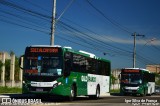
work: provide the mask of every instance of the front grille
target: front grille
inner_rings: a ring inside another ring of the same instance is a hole
[[[30,92],[31,91],[38,92],[47,92],[51,91],[52,87],[29,87]]]
[[[124,89],[125,92],[134,93],[138,92],[136,91],[138,90],[134,90]]]

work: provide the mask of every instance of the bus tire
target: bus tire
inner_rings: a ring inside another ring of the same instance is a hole
[[[147,94],[147,96],[151,96],[152,94],[152,87],[150,90],[150,92],[151,93]]]
[[[97,85],[96,90],[96,94],[94,95],[90,95],[89,98],[92,99],[98,99],[100,96],[100,89],[99,85]]]
[[[69,100],[72,101],[76,98],[76,86],[74,85],[72,85],[70,92]]]
[[[96,93],[95,97],[97,100],[100,96],[100,89],[99,84],[96,89]]]
[[[146,96],[146,92],[144,88],[144,96]]]
[[[145,88],[143,92],[141,95],[142,96],[146,96],[146,93]]]
[[[123,96],[128,96],[128,93],[125,93],[124,91]]]

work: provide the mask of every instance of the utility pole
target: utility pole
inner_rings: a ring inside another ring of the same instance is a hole
[[[55,22],[56,17],[55,19],[56,15],[56,0],[53,0],[53,4],[52,17],[52,21],[51,34],[50,45],[52,45],[53,47],[54,43],[54,36],[55,32],[54,34],[55,30],[55,24],[56,20]]]
[[[144,38],[144,35],[142,35],[136,34],[136,32],[131,36],[134,36],[134,42],[133,55],[133,68],[137,67],[136,66],[136,36],[143,36]]]

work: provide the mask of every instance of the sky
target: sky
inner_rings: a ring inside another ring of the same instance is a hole
[[[158,0],[57,0],[56,5],[56,12],[55,35],[55,45],[68,46],[72,47],[75,50],[83,50],[95,54],[96,56],[104,58],[110,60],[111,62],[112,69],[118,68],[133,67],[133,45],[134,39],[133,34],[136,33],[136,67],[145,68],[147,64],[160,64],[160,29],[160,5],[159,7],[160,1]],[[25,47],[32,45],[49,45],[50,43],[51,24],[52,16],[53,0],[0,0],[0,51],[6,51],[8,52],[13,51],[18,57],[24,54]],[[137,36],[139,35],[145,35],[143,36]]]

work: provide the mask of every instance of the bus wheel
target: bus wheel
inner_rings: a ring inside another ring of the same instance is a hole
[[[73,101],[76,97],[76,87],[73,85],[71,88],[69,99],[71,101]]]
[[[146,96],[145,90],[144,89],[143,94],[140,95],[142,96]]]
[[[100,90],[99,86],[97,86],[96,93],[96,97],[94,98],[98,99],[100,96]]]
[[[147,96],[151,96],[152,94],[152,87],[150,90],[150,94],[147,94]]]
[[[123,96],[128,96],[128,93],[123,93]]]
[[[94,95],[90,95],[89,98],[92,99],[98,99],[100,96],[100,87],[98,85],[96,89],[96,94]]]

